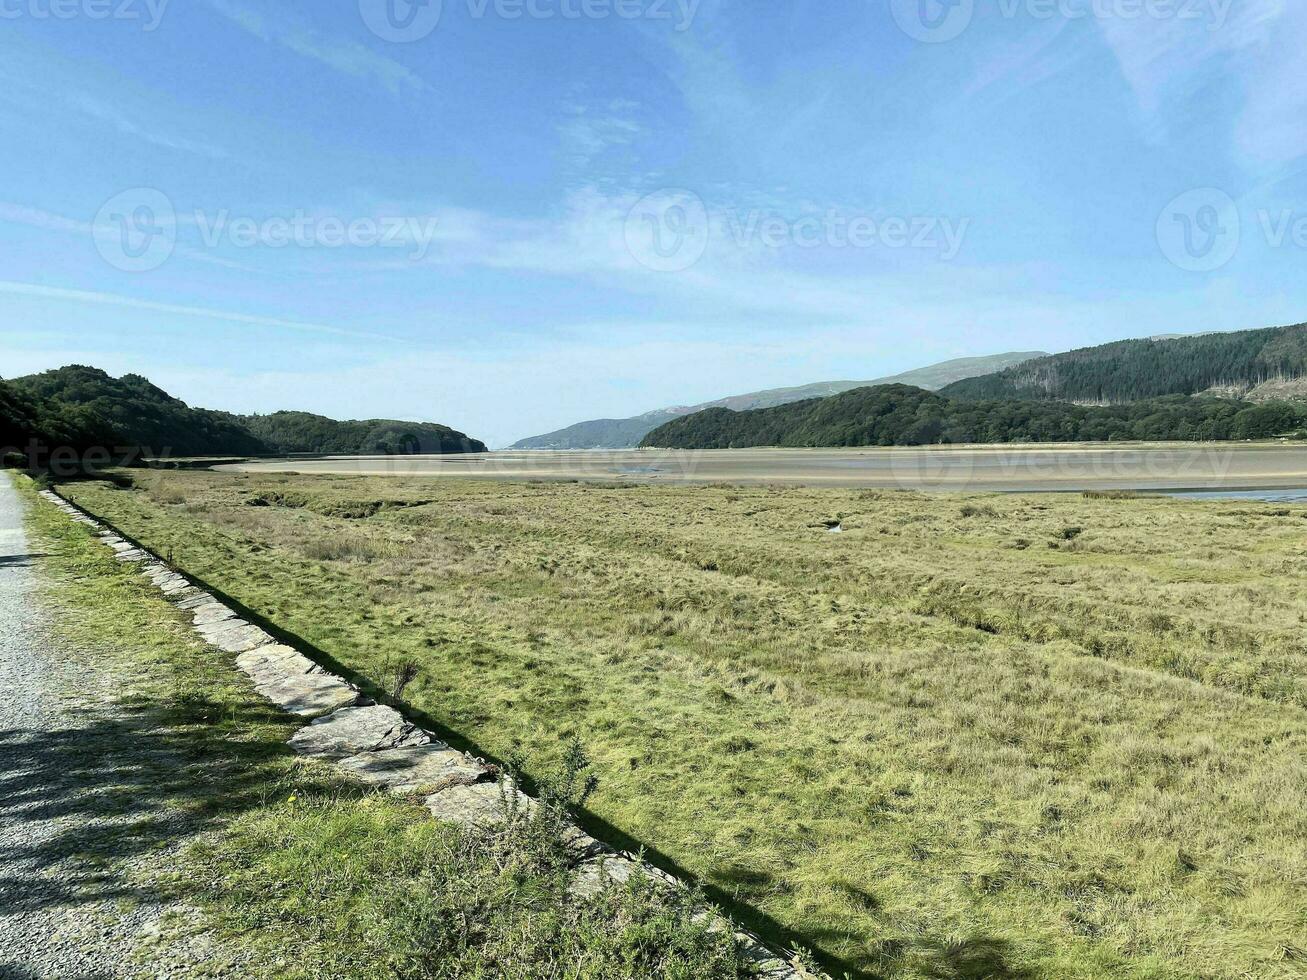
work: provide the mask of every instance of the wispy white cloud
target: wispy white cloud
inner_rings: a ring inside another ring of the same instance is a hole
[[[71,302],[102,306],[129,308],[144,311],[219,321],[238,325],[317,334],[357,340],[405,343],[397,338],[383,334],[350,329],[338,326],[241,313],[205,307],[149,301],[107,292],[53,287],[30,283],[0,280],[0,293],[24,297]]]
[[[135,122],[120,109],[81,93],[74,93],[66,96],[66,102],[70,107],[88,117],[110,125],[121,134],[139,139],[156,146],[195,154],[215,159],[228,158],[226,151],[214,145],[173,134],[168,134],[144,127]]]
[[[1307,104],[1307,74],[1302,71],[1301,53],[1307,33],[1300,8],[1286,0],[1214,0],[1191,8],[1205,15],[1190,17],[1105,17],[1096,19],[1101,35],[1114,55],[1135,97],[1145,133],[1159,143],[1192,127],[1196,103],[1205,103],[1211,86],[1219,84],[1229,89],[1231,80],[1242,79],[1235,91],[1241,101],[1230,135],[1232,148],[1241,163],[1255,171],[1275,170],[1307,154],[1307,131],[1300,123]]]
[[[357,78],[376,81],[394,94],[429,90],[427,83],[409,68],[354,41],[329,37],[317,31],[282,5],[266,5],[256,10],[232,0],[205,0],[213,10],[246,32],[265,42],[277,44],[301,56],[318,62],[341,73]]]
[[[0,221],[24,225],[42,230],[63,233],[90,236],[94,234],[91,222],[79,221],[36,208],[7,202],[0,202]]]
[[[630,146],[643,132],[642,126],[629,115],[635,105],[617,99],[604,104],[566,103],[563,108],[565,118],[558,128],[564,151],[570,161],[577,166],[587,166],[612,148]]]
[[[0,222],[22,225],[39,230],[79,236],[89,243],[97,239],[109,241],[115,240],[120,234],[119,229],[103,226],[97,226],[94,222],[75,219],[41,209],[15,203],[0,201]],[[178,244],[175,249],[177,253],[195,261],[248,273],[269,272],[265,269],[233,261],[207,251],[184,244]]]
[[[98,126],[106,126],[119,134],[158,147],[214,159],[225,159],[230,156],[224,149],[208,141],[193,139],[169,128],[157,118],[159,106],[116,90],[112,104],[93,92],[102,93],[104,87],[72,70],[63,62],[40,59],[30,52],[19,49],[6,51],[0,62],[0,99],[36,120],[48,120],[52,111]]]

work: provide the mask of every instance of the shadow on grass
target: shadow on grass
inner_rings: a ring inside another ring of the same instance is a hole
[[[188,730],[169,727],[166,713],[113,706],[64,717],[61,727],[32,730],[21,728],[0,729],[0,827],[7,827],[8,846],[0,850],[0,906],[9,914],[123,899],[158,899],[115,870],[119,862],[146,860],[265,800],[270,790],[265,763],[291,752],[279,744],[217,740],[205,724]],[[223,720],[238,725],[269,723],[268,713],[253,709],[227,714]]]

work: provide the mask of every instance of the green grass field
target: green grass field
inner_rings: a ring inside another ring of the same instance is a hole
[[[170,906],[158,941],[138,949],[136,962],[120,964],[126,975],[155,976],[172,943],[205,934],[204,956],[169,968],[169,977],[264,977],[268,980],[626,980],[742,980],[750,975],[732,937],[701,920],[702,898],[691,891],[658,891],[636,879],[586,900],[567,894],[566,854],[550,810],[542,807],[500,831],[472,831],[433,821],[418,800],[394,796],[341,776],[333,767],[297,757],[284,743],[301,723],[261,699],[227,656],[200,642],[181,614],[147,582],[21,481],[51,624],[66,649],[108,678],[120,719],[92,721],[104,705],[86,704],[83,731],[59,733],[97,747],[104,762],[84,771],[89,788],[73,809],[82,814],[95,807],[132,820],[124,827],[82,827],[81,845],[95,855],[98,888],[115,888],[123,912],[142,898]],[[121,862],[141,846],[155,858],[129,868]]]
[[[866,491],[467,483],[381,478],[249,476],[183,472],[135,474],[135,491],[90,482],[63,487],[73,499],[379,688],[411,662],[419,669],[403,700],[475,747],[545,773],[573,736],[587,744],[601,781],[588,807],[596,826],[628,836],[860,977],[1302,977],[1307,971],[1307,507],[1078,496],[935,496]],[[826,520],[843,519],[845,533],[827,533]]]

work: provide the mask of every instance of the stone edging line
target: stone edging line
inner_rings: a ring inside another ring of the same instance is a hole
[[[174,606],[191,614],[195,631],[210,645],[236,657],[235,665],[251,679],[257,692],[275,705],[309,721],[290,738],[289,745],[302,755],[332,763],[353,776],[391,792],[424,796],[423,803],[436,819],[483,829],[503,822],[506,811],[525,812],[536,803],[480,760],[455,750],[412,723],[392,707],[374,703],[355,686],[329,672],[296,649],[280,643],[151,553],[51,490],[42,489],[38,494],[97,535],[99,541],[114,551],[116,561],[135,564]],[[581,896],[597,894],[608,882],[625,882],[638,872],[665,887],[682,887],[680,880],[626,852],[615,851],[569,823],[563,839],[572,860],[571,892]],[[731,929],[758,977],[767,980],[825,980],[824,976],[805,970],[795,957],[768,949],[759,937],[710,912],[716,926]]]

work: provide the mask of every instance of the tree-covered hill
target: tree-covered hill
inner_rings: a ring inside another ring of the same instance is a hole
[[[487,451],[484,444],[446,426],[432,423],[415,423],[392,420],[339,421],[305,412],[281,411],[267,415],[239,416],[241,422],[275,453],[316,453],[332,455],[369,455],[466,453]]]
[[[1173,394],[1195,394],[1221,387],[1241,394],[1269,381],[1307,377],[1307,323],[1294,326],[1156,339],[1127,340],[1031,360],[993,374],[961,380],[940,389],[948,397],[970,400],[1017,398],[1103,404],[1133,401]]]
[[[858,389],[828,398],[745,412],[719,408],[674,420],[651,432],[642,443],[646,448],[715,449],[773,446],[786,447],[843,447],[983,443],[1142,440],[1216,440],[1264,438],[1292,432],[1307,423],[1307,405],[1277,402],[1256,405],[1229,399],[1171,396],[1106,407],[1088,407],[1066,403],[1028,400],[962,401],[901,384]]]
[[[271,455],[282,453],[361,454],[452,453],[484,451],[485,445],[443,425],[383,420],[338,422],[321,416],[292,412],[246,417],[189,406],[136,374],[115,378],[98,368],[75,365],[0,383],[0,450],[41,458],[58,449],[84,453],[94,447],[118,455],[126,451],[162,456]]]
[[[115,434],[107,421],[80,407],[55,405],[28,393],[8,381],[0,380],[0,453],[25,453],[31,446],[64,446],[77,453],[96,445],[106,445]]]
[[[245,455],[267,452],[262,442],[234,419],[222,413],[192,408],[138,375],[128,374],[116,379],[98,368],[74,365],[10,381],[12,388],[45,406],[55,419],[91,418],[114,435],[106,446],[136,447],[179,455]]]

